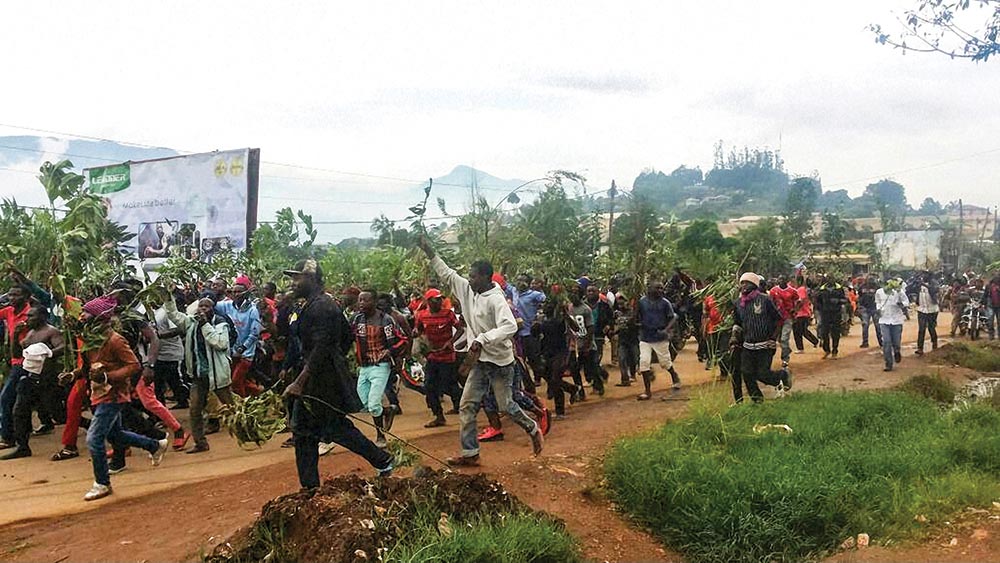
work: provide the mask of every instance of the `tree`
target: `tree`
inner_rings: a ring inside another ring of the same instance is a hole
[[[919,215],[932,216],[936,216],[944,213],[944,210],[940,203],[930,197],[926,197],[922,203],[918,211]]]
[[[788,272],[793,264],[794,243],[790,236],[781,230],[775,218],[767,218],[740,232],[735,236],[735,246],[732,253],[733,257],[738,261],[746,257],[744,264],[744,270],[749,270],[767,276]]]
[[[830,254],[838,258],[844,253],[844,242],[848,232],[849,224],[836,212],[824,212],[822,217],[823,223],[823,228],[822,237]]]
[[[740,151],[733,148],[724,160],[721,155],[722,147],[721,142],[716,149],[717,153],[715,166],[705,177],[705,184],[713,187],[734,190],[743,190],[751,196],[756,196],[780,193],[787,188],[788,176],[784,169],[784,163],[777,151],[745,147]]]
[[[898,17],[900,30],[895,33],[886,33],[880,24],[869,25],[877,43],[894,47],[906,51],[943,53],[953,58],[961,58],[984,62],[1000,51],[998,40],[1000,33],[1000,0],[917,0],[915,8],[905,11],[902,17]]]
[[[812,232],[812,215],[815,210],[822,191],[818,181],[808,177],[799,177],[792,182],[785,205],[784,215],[785,219],[783,227],[786,232],[797,240],[804,241],[810,237]]]
[[[703,173],[699,167],[689,168],[682,164],[669,175],[650,169],[645,170],[633,181],[633,189],[637,196],[641,196],[653,203],[659,204],[664,207],[672,207],[680,203],[684,198],[684,188],[693,185],[700,184],[703,180]]]
[[[876,183],[870,184],[866,187],[863,197],[868,197],[873,200],[881,221],[883,231],[901,230],[905,225],[905,218],[908,207],[904,187],[895,181],[885,179]]]

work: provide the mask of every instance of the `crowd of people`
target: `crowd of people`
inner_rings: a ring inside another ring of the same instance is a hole
[[[318,262],[307,258],[285,272],[288,290],[280,293],[273,281],[258,286],[245,274],[230,280],[218,278],[177,289],[152,304],[138,279],[124,279],[84,300],[71,297],[55,304],[50,293],[9,265],[15,283],[3,297],[0,319],[9,364],[0,394],[0,446],[5,460],[31,456],[30,438],[64,425],[60,450],[51,455],[52,462],[79,457],[78,432],[84,427],[95,481],[84,498],[91,501],[112,494],[111,476],[124,470],[131,450],[146,450],[153,465],[159,465],[168,449],[194,454],[210,451],[207,436],[220,429],[220,412],[235,399],[272,391],[284,395],[291,437],[282,445],[293,448],[301,486],[319,486],[318,459],[338,445],[360,455],[383,477],[394,471],[386,443],[396,417],[403,413],[398,394],[406,387],[423,394],[431,417],[424,427],[446,426],[446,414],[459,415],[459,454],[446,461],[455,466],[478,466],[481,442],[504,440],[503,417],[525,430],[535,455],[541,454],[548,430],[589,393],[603,395],[610,380],[603,354],[619,367],[618,387],[641,386],[636,400],[647,401],[654,397],[655,363],[671,378],[660,398],[666,401],[682,390],[682,379],[672,362],[690,337],[696,340],[698,360],[731,380],[734,402],[765,400],[760,383],[784,392],[792,387],[792,354],[804,352],[806,343],[822,348],[824,360],[838,358],[841,338],[859,320],[862,348],[870,348],[872,327],[888,371],[902,360],[901,331],[913,303],[918,320],[917,354],[938,346],[937,312],[952,308],[952,335],[961,330],[971,304],[982,309],[990,339],[1000,325],[1000,274],[988,281],[969,272],[946,282],[925,271],[906,280],[797,274],[765,277],[752,272],[741,273],[735,291],[712,294],[706,284],[678,270],[666,280],[650,279],[642,295],[626,295],[617,277],[602,284],[586,275],[562,286],[522,272],[510,283],[486,261],[474,261],[465,277],[448,266],[426,240],[420,239],[436,280],[405,295],[399,288],[327,288]],[[354,425],[369,416],[376,437],[372,441]],[[189,409],[189,428],[185,429],[171,410]],[[489,425],[477,429],[478,411],[483,410]]]

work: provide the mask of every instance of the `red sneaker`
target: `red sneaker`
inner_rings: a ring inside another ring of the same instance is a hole
[[[495,428],[491,426],[487,426],[477,437],[478,441],[482,442],[503,441],[504,439],[503,431]]]

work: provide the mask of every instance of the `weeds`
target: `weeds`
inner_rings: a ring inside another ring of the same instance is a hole
[[[605,468],[612,493],[623,507],[691,562],[742,561],[796,561],[818,557],[836,547],[844,538],[865,531],[877,542],[919,537],[927,528],[914,519],[919,514],[934,523],[967,506],[988,505],[1000,495],[1000,437],[995,429],[1000,426],[1000,414],[988,405],[974,405],[958,411],[943,413],[932,401],[906,393],[803,394],[777,402],[726,409],[717,403],[695,407],[690,418],[670,423],[647,435],[620,440],[607,457]],[[754,433],[753,425],[788,424],[794,433]]]

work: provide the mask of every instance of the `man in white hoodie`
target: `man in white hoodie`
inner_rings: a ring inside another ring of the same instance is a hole
[[[468,376],[460,403],[460,435],[461,455],[447,459],[451,466],[479,466],[479,445],[476,433],[476,418],[482,398],[492,387],[499,408],[528,433],[531,439],[534,455],[540,455],[543,445],[543,438],[539,426],[514,402],[512,394],[512,381],[515,375],[512,338],[518,331],[514,316],[501,288],[492,281],[493,269],[489,261],[479,260],[471,265],[468,279],[461,277],[437,255],[427,239],[421,236],[419,244],[430,260],[430,264],[440,280],[450,288],[452,293],[460,302],[467,328],[467,336],[470,340],[469,354],[476,358],[475,365]]]

